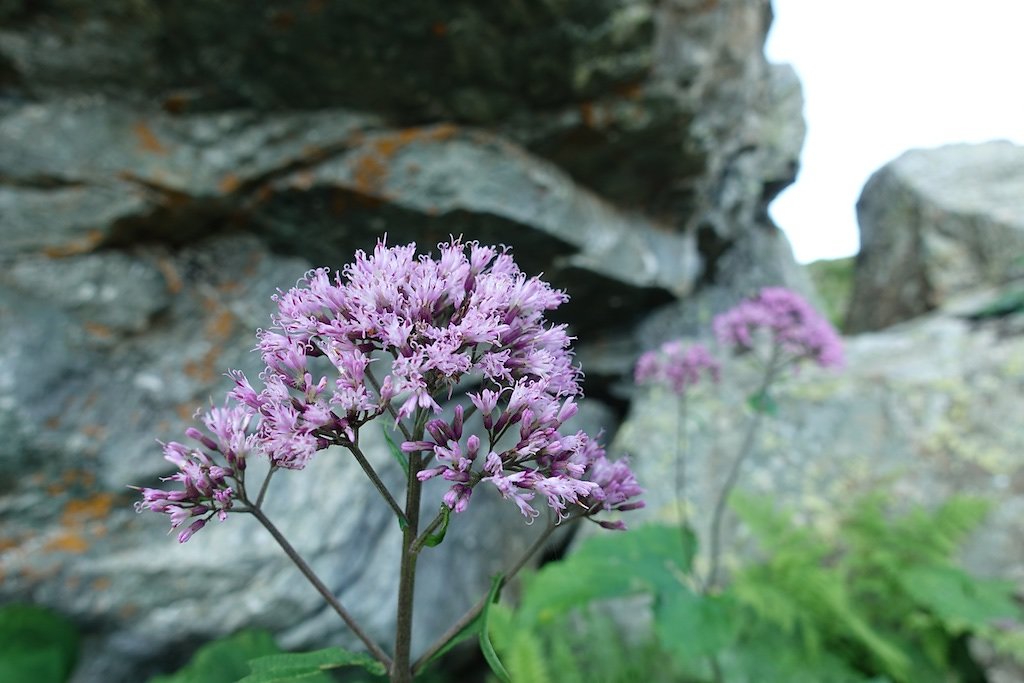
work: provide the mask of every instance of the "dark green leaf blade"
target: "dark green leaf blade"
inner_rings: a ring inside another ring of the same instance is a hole
[[[249,659],[282,652],[269,633],[261,630],[246,630],[205,645],[196,652],[186,666],[171,674],[150,679],[150,683],[233,683],[249,672]]]
[[[47,609],[33,605],[21,604],[11,604],[0,607],[0,681],[31,681],[35,683],[62,683],[70,675],[77,657],[79,635],[73,624],[59,615]]]
[[[275,654],[254,659],[249,662],[251,673],[237,683],[290,683],[297,680],[312,683],[316,675],[322,675],[323,671],[351,666],[361,667],[370,673],[383,676],[387,672],[382,663],[364,653],[354,653],[339,647],[332,647],[316,651],[303,653]]]
[[[408,473],[409,467],[408,460],[406,456],[392,438],[390,433],[386,425],[382,425],[382,431],[390,453],[397,463],[401,466],[403,471]]]
[[[491,606],[497,601],[504,581],[503,575],[499,574],[494,577],[482,615],[479,642],[483,654],[492,671],[502,683],[511,683],[511,679],[506,669],[498,656],[490,639],[488,628],[488,617]]]
[[[654,614],[656,635],[664,648],[679,658],[681,664],[717,653],[729,645],[736,636],[739,623],[732,611],[730,603],[722,596],[700,596],[686,588],[680,587],[661,596],[655,605]]]
[[[748,397],[747,404],[753,411],[774,417],[778,414],[778,405],[774,398],[766,391],[756,392]]]
[[[436,547],[444,540],[449,523],[451,510],[446,504],[442,503],[440,507],[441,522],[436,530],[424,539],[424,545],[430,547]]]

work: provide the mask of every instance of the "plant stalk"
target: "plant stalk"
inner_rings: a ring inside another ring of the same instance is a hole
[[[488,595],[485,594],[427,649],[416,661],[412,669],[414,675],[420,673],[436,654],[440,651],[482,612],[486,606]],[[525,565],[531,556],[541,549],[549,537],[560,525],[549,521],[545,530],[531,545],[524,554],[503,573],[503,585],[511,580]],[[584,515],[580,515],[566,521],[575,521]]]
[[[249,507],[249,512],[254,515],[267,530],[301,572],[358,638],[364,643],[371,654],[386,667],[390,666],[392,662],[388,656],[361,627],[327,587],[277,528],[264,514],[259,508],[252,505],[248,501],[244,501]]]
[[[346,443],[345,445],[353,455],[367,476],[384,499],[395,513],[403,525],[408,522],[407,515],[398,504],[365,456],[359,447],[354,443]]]
[[[418,535],[420,505],[421,501],[422,483],[416,476],[422,468],[424,462],[420,451],[409,453],[409,466],[407,476],[406,502],[404,516],[406,523],[403,529],[402,548],[397,606],[396,632],[394,658],[389,672],[391,683],[411,683],[414,676],[411,666],[411,647],[416,565],[418,556],[413,547]],[[422,440],[425,421],[421,418],[416,421],[411,440]]]
[[[721,527],[727,502],[736,485],[743,465],[752,452],[756,436],[762,422],[763,410],[758,409],[748,427],[738,453],[729,471],[715,503],[710,530],[709,571],[704,583],[704,592],[711,592],[716,586],[720,569],[721,551]],[[780,362],[781,350],[777,343],[772,350],[771,356],[765,368],[765,373],[756,395],[763,398],[781,367]]]

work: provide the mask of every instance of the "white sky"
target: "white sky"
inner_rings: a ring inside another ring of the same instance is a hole
[[[864,183],[873,172],[908,149],[1005,138],[1024,145],[1024,0],[772,0],[776,18],[767,45],[768,60],[793,64],[803,83],[808,131],[797,181],[771,205],[770,214],[791,240],[797,258],[800,262],[851,255],[859,249],[854,205]]]

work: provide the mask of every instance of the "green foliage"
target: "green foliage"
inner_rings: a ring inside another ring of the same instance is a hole
[[[852,291],[855,259],[852,257],[832,260],[818,260],[807,265],[807,270],[823,302],[826,315],[832,324],[841,329],[845,317]]]
[[[386,673],[382,664],[365,654],[349,652],[341,648],[336,647],[305,653],[283,653],[268,632],[257,630],[246,630],[201,647],[186,666],[173,674],[150,679],[150,683],[328,683],[334,680],[325,671],[347,667],[361,667],[373,675],[382,676]]]
[[[1003,291],[994,299],[967,316],[971,320],[981,320],[1004,317],[1024,311],[1024,288],[1016,288]]]
[[[501,574],[494,577],[484,608],[481,613],[481,626],[479,636],[479,643],[482,653],[491,669],[502,683],[512,683],[509,674],[500,660],[490,639],[489,618],[492,607],[497,600],[504,580]]]
[[[987,506],[973,499],[955,498],[934,509],[916,508],[894,516],[879,495],[856,502],[833,537],[793,524],[792,515],[762,499],[734,496],[733,508],[765,550],[765,558],[739,568],[727,590],[713,595],[703,590],[692,569],[696,543],[692,533],[672,527],[648,526],[623,534],[607,534],[587,539],[572,556],[543,568],[525,582],[521,603],[515,611],[495,607],[491,624],[495,647],[514,681],[725,681],[732,683],[775,681],[818,683],[922,683],[967,680],[974,664],[964,646],[964,637],[988,639],[1001,653],[1024,655],[1024,643],[993,628],[999,620],[1023,618],[1008,582],[975,578],[956,566],[953,556],[966,535],[983,520]],[[618,622],[599,609],[609,600],[618,601]],[[642,628],[630,634],[620,624],[639,620]]]
[[[603,598],[614,598],[642,593],[655,594],[675,589],[690,571],[696,547],[696,539],[690,530],[651,525],[626,533],[604,534],[589,539],[569,558],[561,562],[549,564],[528,580],[519,612],[524,623],[544,624],[562,616],[569,609]]]
[[[761,413],[773,417],[778,414],[778,404],[772,396],[766,389],[752,394],[748,397],[747,402],[748,407],[755,413]]]
[[[19,604],[10,604],[0,607],[0,681],[30,681],[34,683],[62,683],[68,679],[76,661],[79,637],[76,629],[69,621],[47,609],[31,605]]]
[[[198,649],[187,665],[173,674],[152,678],[149,683],[234,683],[249,673],[249,659],[282,652],[269,633],[261,630],[246,630],[208,644]]]
[[[404,472],[408,472],[409,467],[407,458],[395,441],[391,435],[390,431],[386,425],[381,428],[390,453],[392,457]]]
[[[441,521],[437,529],[428,535],[424,540],[424,545],[428,547],[435,547],[441,543],[444,539],[449,525],[451,509],[446,504],[441,503],[439,513],[441,517]]]
[[[364,653],[353,653],[338,647],[334,647],[305,653],[273,654],[250,660],[251,674],[242,679],[237,683],[291,683],[297,681],[304,683],[326,683],[331,680],[324,675],[324,671],[349,667],[360,667],[375,675],[383,675],[387,672],[380,662]]]

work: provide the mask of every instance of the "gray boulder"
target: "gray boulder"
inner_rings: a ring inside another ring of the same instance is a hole
[[[524,269],[544,276],[574,297],[558,314],[591,349],[606,347],[652,310],[683,297],[731,290],[730,282],[785,283],[794,266],[787,244],[765,215],[767,203],[792,178],[803,133],[799,85],[791,69],[768,66],[761,51],[770,18],[767,3],[619,0],[516,3],[406,2],[367,10],[356,3],[258,2],[242,15],[217,2],[176,3],[62,0],[43,4],[0,1],[0,421],[5,437],[0,446],[0,600],[33,600],[71,615],[90,636],[74,683],[139,681],[155,670],[174,668],[199,643],[246,625],[265,626],[295,648],[351,640],[250,518],[228,519],[181,547],[164,534],[164,520],[132,513],[129,483],[149,485],[168,471],[154,440],[179,438],[194,409],[223,393],[229,366],[256,372],[251,331],[266,324],[270,296],[313,265],[340,266],[387,231],[391,244],[413,240],[425,248],[452,235],[511,245]],[[337,453],[324,453],[310,471],[274,480],[271,511],[332,588],[380,639],[392,628],[396,531],[389,515]],[[470,516],[456,521],[443,547],[424,556],[415,628],[418,648],[487,587],[490,575],[528,542],[531,533],[508,505],[481,496]],[[616,415],[592,400],[586,429],[615,428]],[[622,369],[588,371],[588,394],[609,398],[605,383]],[[371,458],[385,458],[379,434],[365,435]],[[308,522],[311,500],[329,525]]]
[[[1024,433],[1020,428],[1024,405],[1024,337],[1006,331],[1019,330],[1020,312],[1014,314],[1019,324],[1007,326],[1008,318],[973,322],[967,317],[993,298],[990,291],[982,298],[959,299],[941,310],[904,325],[846,339],[847,368],[836,372],[807,368],[778,387],[778,416],[764,420],[759,440],[740,477],[738,489],[770,498],[795,510],[804,524],[831,529],[843,507],[841,503],[881,489],[903,504],[934,504],[953,494],[977,495],[993,502],[991,515],[971,540],[962,558],[967,567],[983,575],[1010,578],[1024,590],[1024,514],[1024,491],[1020,475],[1024,468]],[[614,444],[615,451],[633,453],[637,477],[647,490],[648,508],[637,513],[650,519],[678,520],[678,463],[685,462],[685,497],[689,516],[706,545],[712,508],[751,418],[745,399],[754,386],[753,370],[738,359],[727,362],[721,386],[698,386],[688,402],[688,426],[682,446],[676,435],[680,403],[664,389],[639,389]],[[742,557],[750,542],[730,514],[725,527],[726,566]]]
[[[1005,141],[973,145],[952,145],[935,149],[909,151],[874,174],[865,186],[857,206],[862,248],[857,260],[852,298],[844,328],[851,332],[877,330],[935,309],[957,294],[973,288],[995,285],[1024,274],[1024,148]]]

